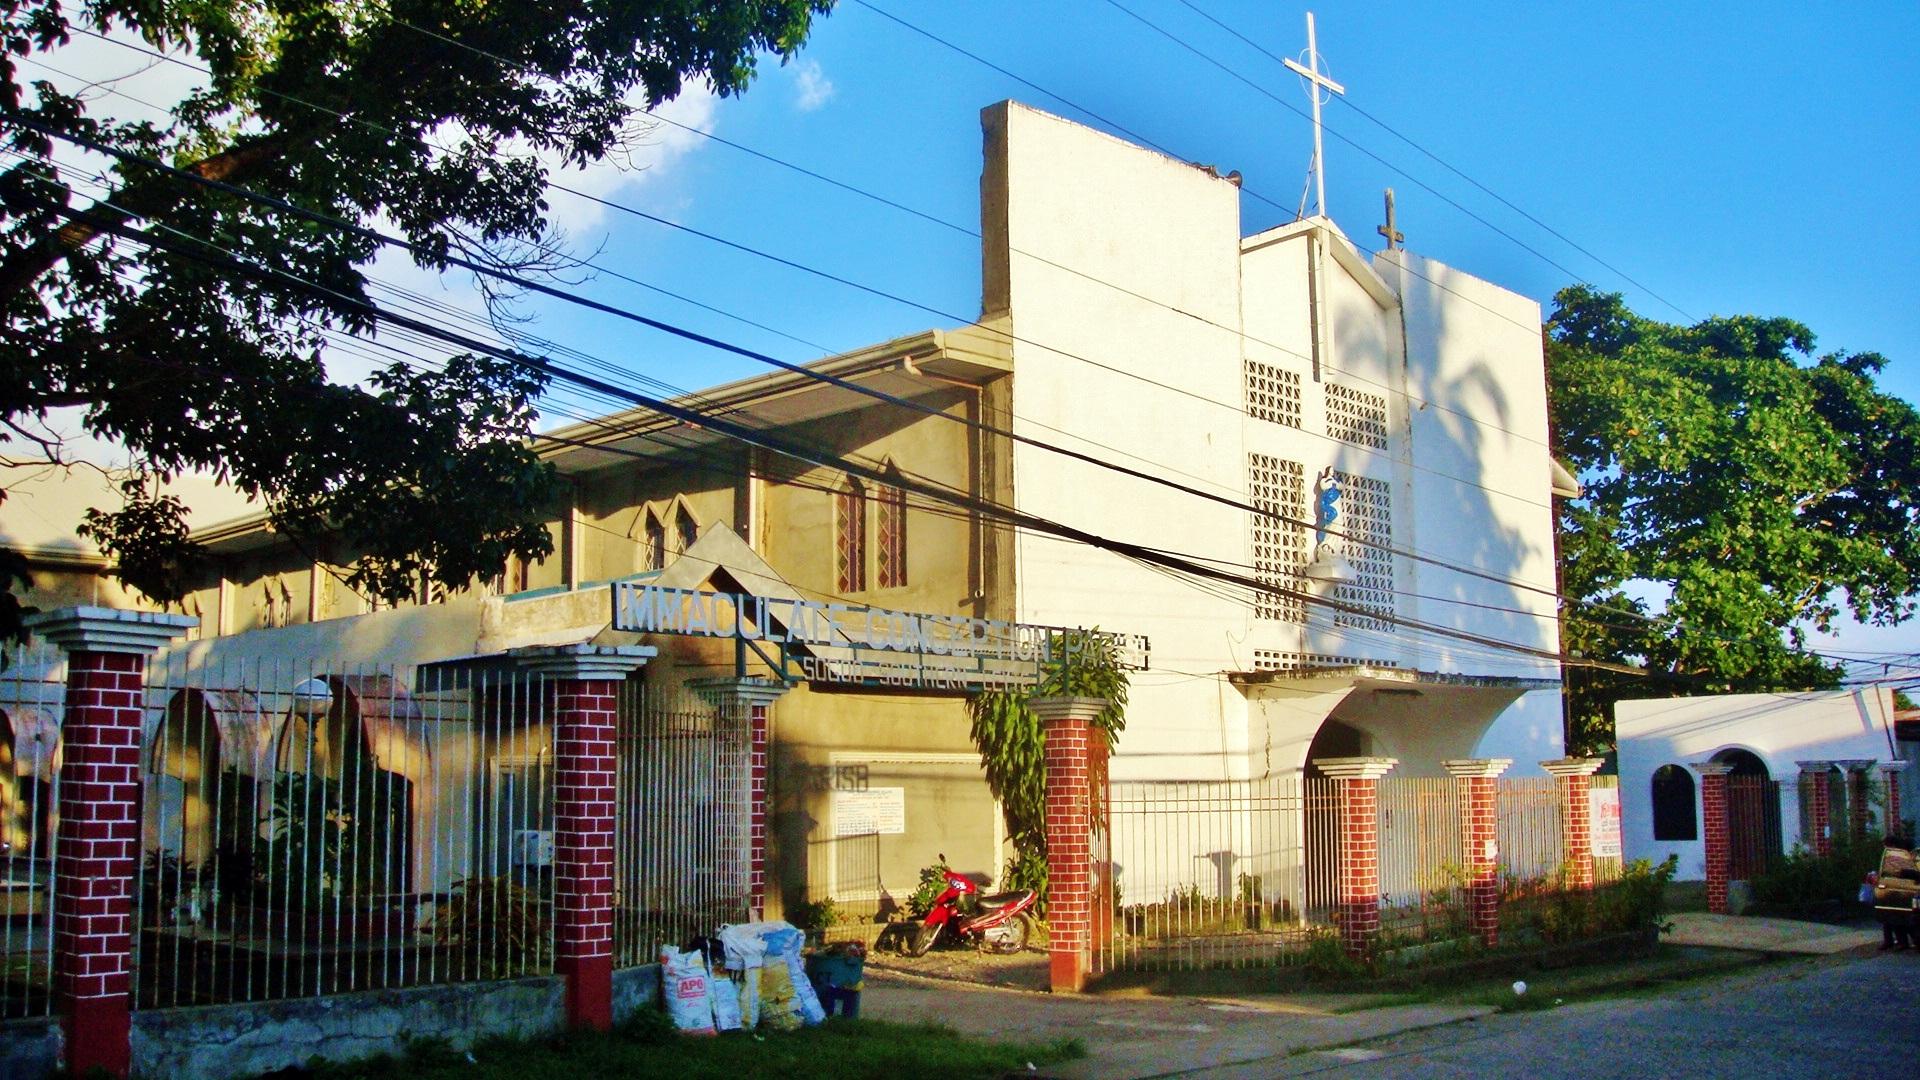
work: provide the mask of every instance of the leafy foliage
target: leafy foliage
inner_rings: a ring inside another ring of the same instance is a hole
[[[1046,893],[1045,788],[1044,734],[1039,720],[1026,705],[1030,698],[1070,696],[1104,698],[1109,705],[1092,721],[1110,751],[1125,723],[1128,683],[1115,641],[1096,630],[1051,634],[1047,658],[1035,686],[1025,691],[999,690],[983,692],[970,699],[971,736],[982,757],[982,764],[991,790],[1002,805],[1007,835],[1015,850],[1002,881],[1005,888],[1034,888],[1044,900]],[[1104,784],[1094,783],[1095,794],[1103,792]]]
[[[637,118],[697,81],[726,96],[746,89],[762,51],[791,56],[831,0],[713,0],[639,4],[451,3],[446,0],[234,2],[8,0],[0,43],[0,142],[19,159],[0,176],[0,424],[64,461],[52,414],[77,408],[85,432],[122,446],[149,477],[202,469],[264,501],[275,528],[316,557],[322,536],[338,538],[353,587],[395,601],[498,573],[507,557],[544,558],[553,544],[541,520],[558,494],[554,475],[527,444],[544,375],[498,357],[456,356],[437,372],[392,365],[361,388],[329,381],[330,332],[372,330],[366,268],[379,244],[147,166],[151,160],[317,213],[402,234],[421,267],[445,270],[450,255],[535,276],[569,267],[545,214],[548,168],[621,158],[651,127]],[[86,525],[130,585],[159,600],[174,597],[192,553],[178,508],[140,484],[123,507],[97,510]],[[109,96],[29,78],[29,68],[73,69],[83,48],[132,70],[147,58],[92,39],[98,33],[138,42],[208,72],[155,122],[101,111]],[[96,187],[93,162],[74,170],[72,135],[125,152]],[[0,601],[0,633],[18,628],[17,601]],[[496,318],[512,319],[511,295],[494,294]],[[5,585],[18,582],[12,556],[0,560]]]
[[[1582,751],[1601,750],[1611,742],[1611,703],[1627,695],[1831,687],[1840,671],[1806,648],[1809,629],[1829,630],[1843,614],[1881,625],[1909,618],[1920,583],[1920,415],[1911,404],[1879,390],[1873,380],[1886,361],[1872,353],[1814,355],[1814,334],[1803,325],[1783,318],[1714,317],[1686,327],[1660,323],[1632,314],[1618,296],[1579,286],[1561,290],[1546,331],[1554,445],[1582,478],[1586,494],[1561,506],[1562,589],[1583,602],[1567,608],[1564,647],[1587,657],[1642,665],[1663,678],[1648,680],[1575,668],[1568,674],[1569,742]]]
[[[455,963],[476,962],[478,978],[498,978],[530,973],[548,953],[553,933],[547,914],[549,904],[541,896],[504,876],[464,878],[454,882],[447,899],[438,906],[431,925],[432,940],[441,945],[462,946],[453,955]]]

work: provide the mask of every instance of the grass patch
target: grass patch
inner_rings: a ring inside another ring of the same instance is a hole
[[[988,1042],[965,1038],[948,1027],[840,1019],[794,1032],[734,1033],[705,1038],[683,1037],[674,1032],[662,1016],[648,1011],[609,1035],[574,1034],[541,1040],[488,1039],[466,1053],[437,1041],[414,1042],[405,1053],[348,1063],[316,1065],[310,1074],[317,1080],[432,1080],[457,1077],[467,1080],[573,1080],[595,1076],[671,1076],[679,1080],[736,1080],[743,1076],[802,1076],[841,1080],[870,1080],[917,1075],[988,1078],[1081,1057],[1085,1047],[1075,1038],[1042,1043]]]

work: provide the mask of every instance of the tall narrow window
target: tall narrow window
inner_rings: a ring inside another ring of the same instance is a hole
[[[649,509],[646,513],[644,540],[644,570],[655,571],[664,569],[666,554],[666,530],[664,524],[656,513]]]
[[[867,587],[867,545],[866,496],[859,485],[850,483],[849,487],[835,495],[835,528],[838,591],[844,593],[865,591]]]
[[[675,515],[675,528],[679,551],[683,552],[689,549],[697,541],[699,530],[698,525],[684,502],[677,507]]]
[[[888,486],[880,489],[877,496],[877,523],[878,543],[876,576],[879,589],[901,587],[907,585],[907,536],[905,492],[902,488]]]
[[[1654,839],[1660,841],[1691,841],[1697,839],[1695,789],[1692,777],[1684,767],[1668,763],[1656,770],[1651,779],[1651,802]]]

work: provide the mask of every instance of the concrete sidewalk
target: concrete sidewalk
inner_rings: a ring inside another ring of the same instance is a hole
[[[1077,1037],[1087,1046],[1088,1057],[1045,1070],[1045,1075],[1080,1080],[1146,1080],[1220,1067],[1279,1060],[1300,1051],[1400,1033],[1483,1016],[1494,1010],[1476,1006],[1418,1005],[1341,1012],[1372,1000],[1366,996],[1170,997],[1124,994],[1074,996],[985,987],[870,970],[862,997],[861,1016],[898,1022],[939,1022],[973,1037],[1038,1041]]]
[[[1882,937],[1878,927],[1860,928],[1784,919],[1709,914],[1702,912],[1681,912],[1669,916],[1674,928],[1661,941],[1671,944],[1734,949],[1758,952],[1809,955],[1827,955],[1843,952],[1863,946],[1878,945]]]

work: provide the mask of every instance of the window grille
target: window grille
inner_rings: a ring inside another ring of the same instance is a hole
[[[1306,491],[1303,465],[1256,452],[1248,457],[1248,482],[1250,502],[1260,513],[1254,514],[1250,534],[1255,577],[1264,584],[1295,590],[1301,589],[1300,572],[1307,558],[1306,513]],[[1258,618],[1298,622],[1304,617],[1300,600],[1266,591],[1255,597],[1255,613]]]
[[[879,589],[901,587],[907,585],[907,537],[905,492],[898,487],[883,487],[877,495],[877,523],[878,543],[876,576]]]
[[[867,566],[866,497],[860,486],[854,485],[836,494],[835,530],[837,561],[837,588],[841,593],[859,592],[867,590]]]
[[[679,548],[682,553],[687,550],[698,540],[699,526],[686,506],[682,504],[676,509],[675,526]]]
[[[1254,671],[1299,672],[1348,667],[1398,668],[1398,662],[1338,655],[1259,649],[1254,650]]]
[[[1387,404],[1384,396],[1353,389],[1339,384],[1327,383],[1326,388],[1327,433],[1331,437],[1354,445],[1378,449],[1387,449]]]
[[[1301,378],[1298,373],[1249,359],[1243,366],[1246,411],[1253,417],[1297,428],[1301,427]]]
[[[664,569],[666,552],[666,532],[664,524],[656,514],[649,510],[646,516],[644,543],[645,570],[656,571]]]
[[[1332,594],[1336,600],[1391,616],[1395,610],[1393,557],[1389,549],[1392,543],[1391,500],[1390,485],[1384,481],[1337,471],[1334,475],[1342,493],[1338,504],[1339,514],[1331,528],[1345,535],[1340,547],[1357,574],[1357,581],[1338,586]],[[1334,626],[1383,631],[1394,630],[1393,621],[1342,611],[1334,611]]]

